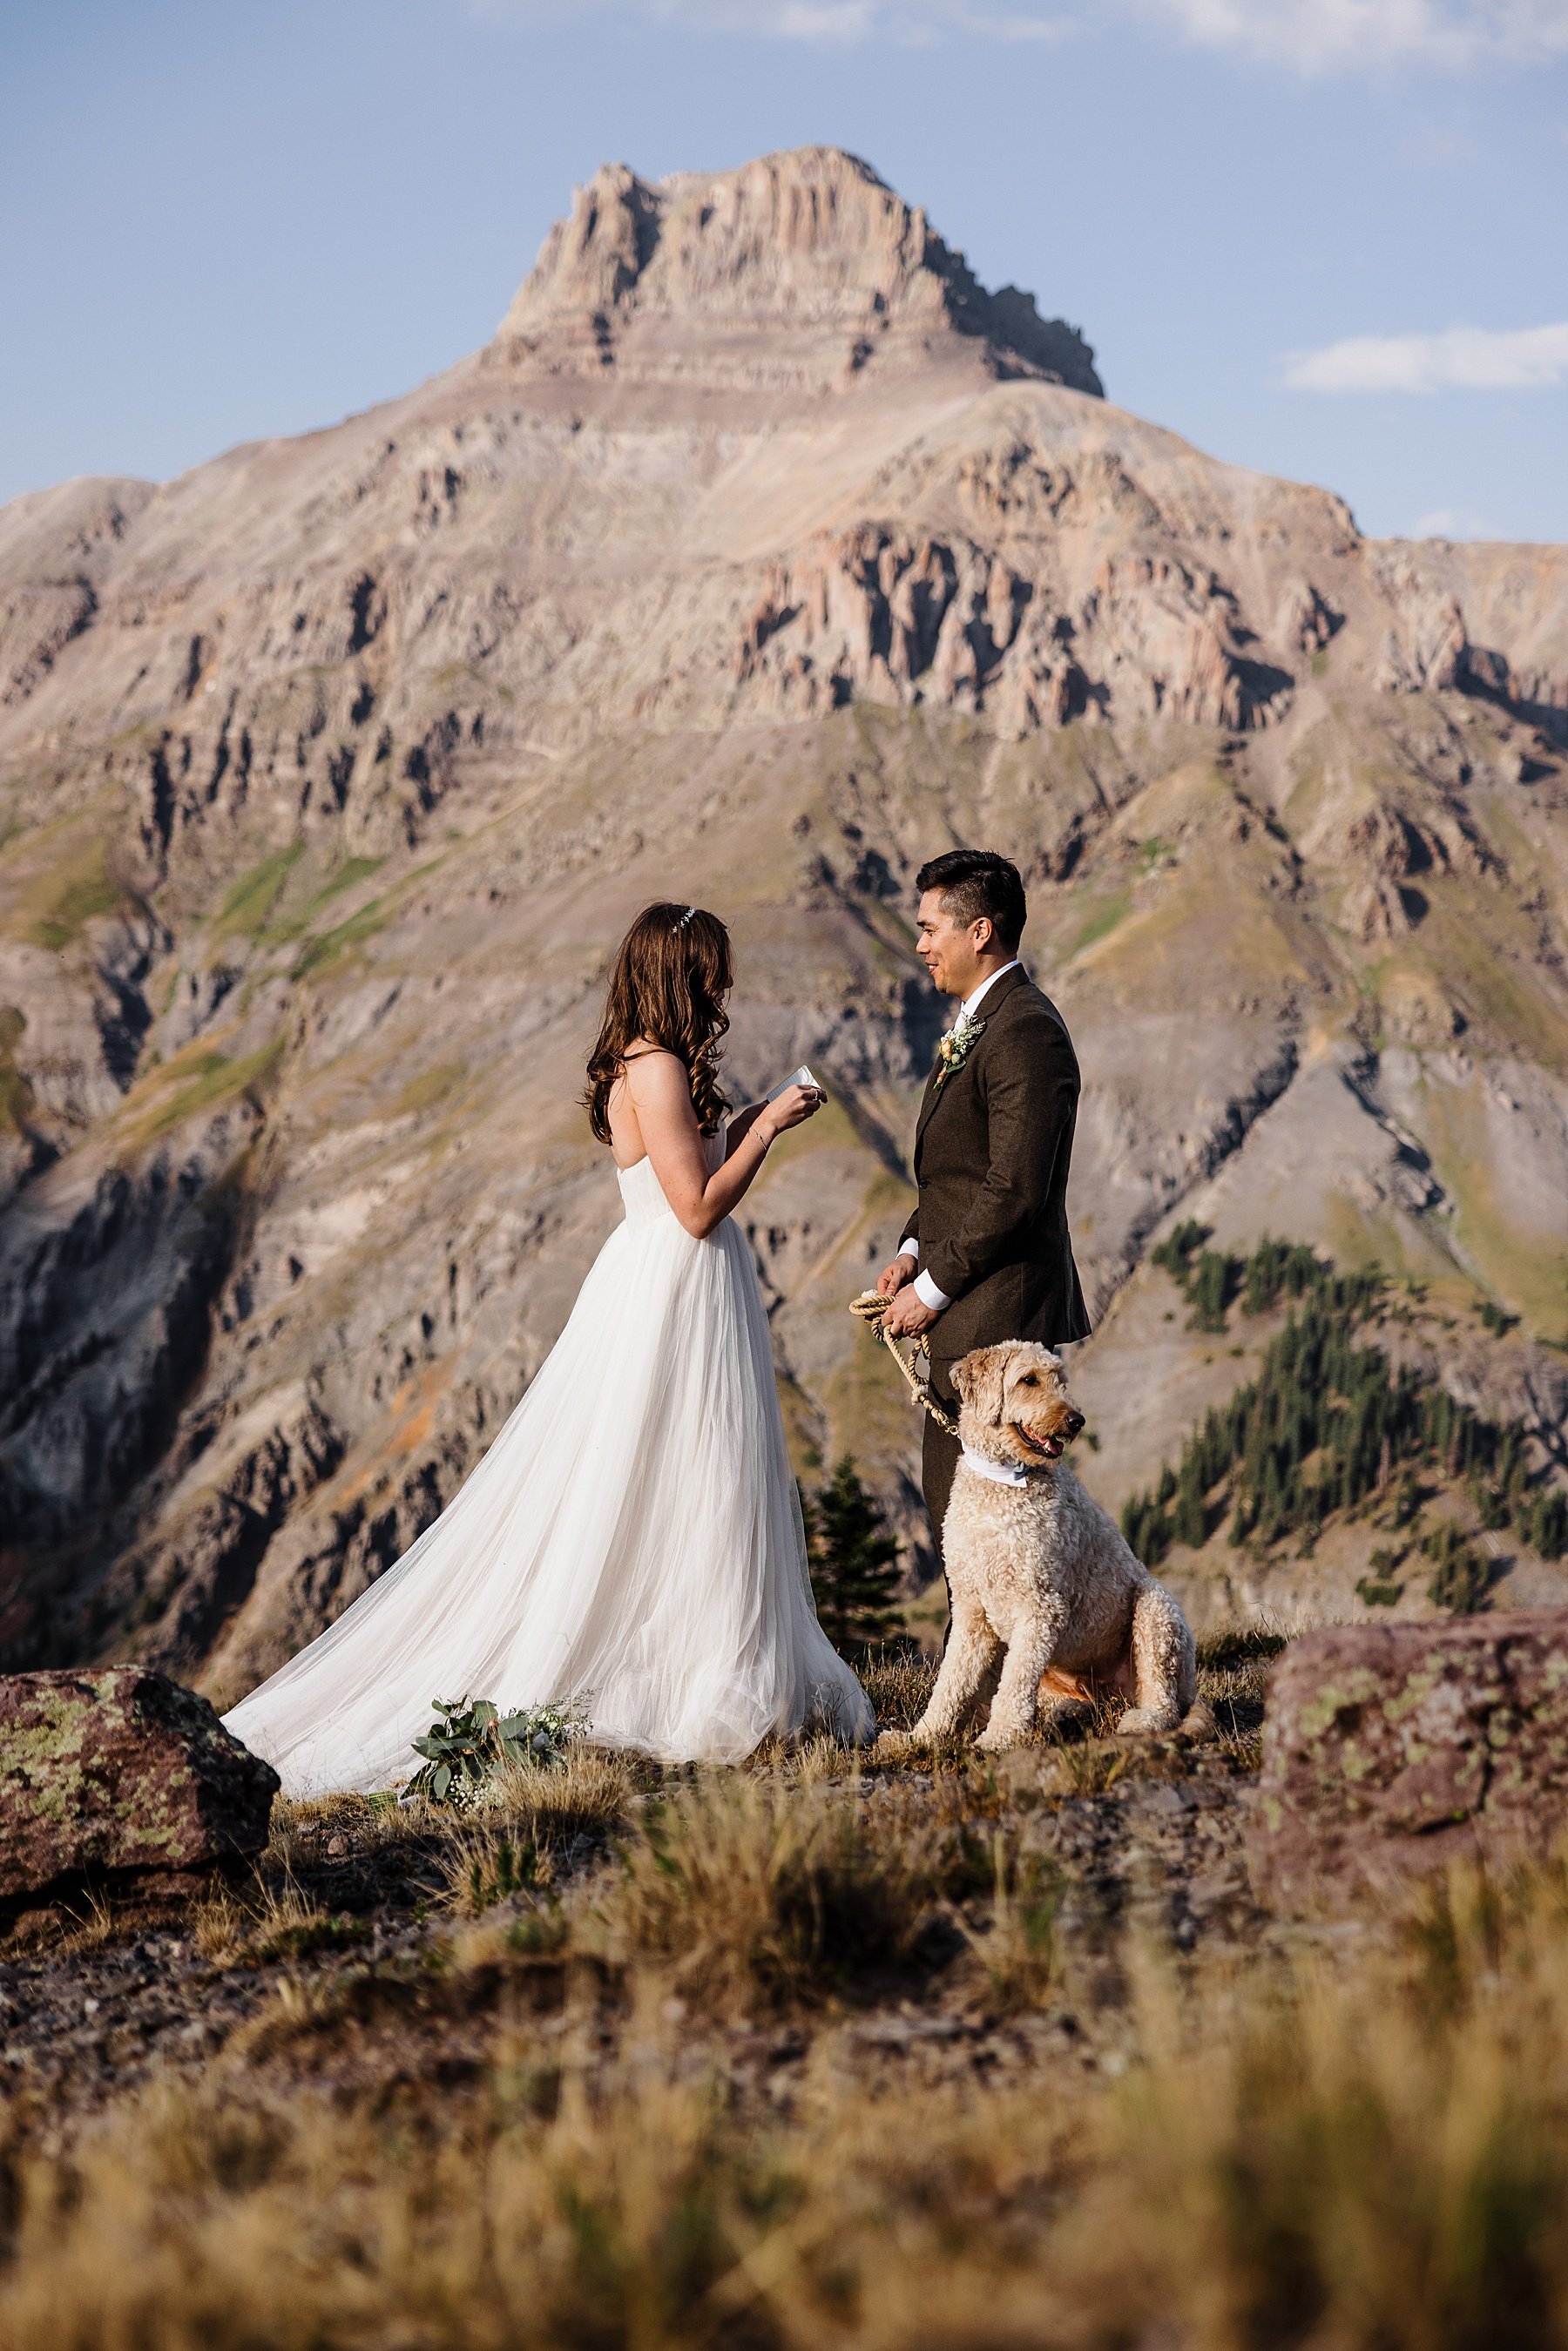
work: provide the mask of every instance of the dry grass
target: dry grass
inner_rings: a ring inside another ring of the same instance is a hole
[[[495,1907],[551,1885],[555,1875],[553,1859],[547,1846],[542,1852],[532,1837],[476,1827],[461,1830],[449,1843],[443,1856],[444,1904],[460,1916],[480,1917]]]
[[[653,1962],[680,1989],[719,2009],[752,2011],[863,1986],[881,1970],[908,1957],[937,1904],[970,1866],[959,1837],[937,1825],[906,1825],[898,1834],[878,1834],[868,1823],[855,1780],[835,1788],[821,1763],[808,1759],[806,1767],[754,1774],[702,1774],[650,1803],[622,1853],[621,1871],[599,1898],[596,1915],[607,1954],[624,1963]]]
[[[1215,2001],[1197,2026],[1164,1982],[1145,2003],[1145,2062],[1117,2102],[1086,2224],[1121,2232],[1120,2280],[1097,2279],[1110,2318],[1133,2325],[1160,2299],[1184,2319],[1183,2340],[1224,2351],[1294,2343],[1464,2351],[1562,2344],[1568,2318],[1568,1914],[1560,1876],[1548,1872],[1502,1904],[1473,1877],[1457,1876],[1409,1923],[1401,1950],[1348,1971],[1301,1968],[1275,1994],[1260,1989]]]
[[[362,1938],[363,1930],[356,1920],[331,1915],[286,1875],[279,1885],[271,1884],[257,1872],[254,1888],[242,1896],[221,1886],[196,1905],[192,1916],[191,1932],[197,1950],[212,1963],[223,1967],[302,1957],[319,1949],[348,1946]]]
[[[978,1931],[961,1909],[954,1911],[955,1921],[969,1948],[985,1991],[987,2009],[994,2015],[1010,2015],[1040,2007],[1061,1984],[1064,1959],[1056,1928],[1062,1892],[1059,1875],[1037,1855],[1010,1854],[1007,1836],[998,1829],[993,1840],[994,1894],[985,1931]]]
[[[873,1709],[879,1729],[906,1730],[912,1728],[928,1701],[936,1678],[936,1661],[921,1651],[913,1642],[901,1641],[880,1646],[857,1661],[857,1669]]]
[[[624,1824],[637,1794],[639,1771],[633,1761],[612,1751],[574,1742],[557,1767],[528,1763],[510,1767],[488,1792],[487,1811],[498,1809],[538,1844],[567,1844],[579,1835],[599,1840],[612,1834]]]
[[[116,1938],[119,1929],[110,1901],[101,1892],[89,1888],[81,1896],[76,1907],[66,1907],[64,1929],[54,1948],[61,1954],[89,1952],[105,1948]]]
[[[1143,1754],[1124,1742],[1095,1738],[1063,1745],[1052,1759],[1052,1780],[1061,1792],[1081,1798],[1103,1796],[1126,1775],[1135,1761],[1143,1761]]]
[[[873,2095],[838,2062],[830,2031],[785,2114],[738,2100],[658,2025],[657,1974],[622,2054],[591,2065],[600,2030],[587,2013],[546,2067],[523,2022],[497,2031],[488,2098],[460,2106],[436,2090],[422,2115],[268,2089],[253,2043],[194,2086],[120,2103],[65,2153],[47,2153],[18,2116],[0,2140],[0,2351],[350,2351],[689,2350],[889,2351],[930,2344],[979,2351],[1169,2345],[1171,2351],[1550,2351],[1568,2329],[1568,1901],[1561,1872],[1502,1891],[1457,1877],[1375,1955],[1194,1983],[1153,1956],[1143,1961],[1130,2066],[1117,2078],[1061,2060],[995,2089],[982,2073],[930,2091],[891,2077]],[[686,1831],[709,1822],[699,1783],[681,1798]],[[663,1962],[675,1936],[663,1911],[646,1913]],[[994,1935],[1018,1891],[1003,1868]],[[662,1848],[691,1866],[674,1824]]]
[[[442,1817],[425,1803],[401,1806],[394,1797],[339,1794],[318,1798],[292,1799],[281,1795],[275,1800],[270,1823],[271,1834],[266,1860],[290,1866],[300,1852],[340,1834],[356,1853],[366,1854],[406,1843],[438,1823]]]
[[[444,1904],[461,1916],[479,1917],[494,1907],[553,1886],[576,1850],[602,1844],[625,1824],[636,1801],[636,1766],[613,1752],[574,1744],[558,1766],[519,1763],[484,1786],[479,1802],[462,1813],[435,1813],[444,1832],[441,1858]]]

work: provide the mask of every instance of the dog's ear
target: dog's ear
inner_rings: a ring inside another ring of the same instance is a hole
[[[1005,1374],[1013,1352],[1010,1343],[974,1351],[953,1365],[950,1374],[954,1387],[964,1403],[971,1406],[984,1423],[998,1425],[1001,1419]]]

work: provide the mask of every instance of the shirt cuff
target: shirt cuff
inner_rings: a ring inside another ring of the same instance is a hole
[[[910,1256],[918,1265],[920,1253],[919,1240],[916,1237],[911,1236],[904,1238],[901,1242],[898,1254]]]
[[[950,1298],[936,1286],[929,1272],[925,1271],[917,1275],[913,1286],[915,1294],[928,1310],[936,1313],[943,1312],[951,1303]]]

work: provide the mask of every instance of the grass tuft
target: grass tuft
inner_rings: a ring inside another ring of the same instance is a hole
[[[678,1989],[720,2010],[770,2009],[867,1988],[868,1979],[909,1957],[960,1860],[950,1834],[911,1827],[899,1836],[877,1835],[868,1823],[855,1783],[841,1791],[810,1776],[777,1771],[765,1775],[702,1775],[650,1802],[622,1854],[621,1873],[601,1899],[598,1914],[610,1954],[622,1961],[652,1961],[667,1971]]]

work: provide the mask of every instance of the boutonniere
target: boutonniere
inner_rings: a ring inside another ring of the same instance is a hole
[[[986,1025],[985,1021],[961,1013],[953,1028],[939,1040],[934,1079],[935,1091],[939,1092],[946,1081],[961,1069]]]

